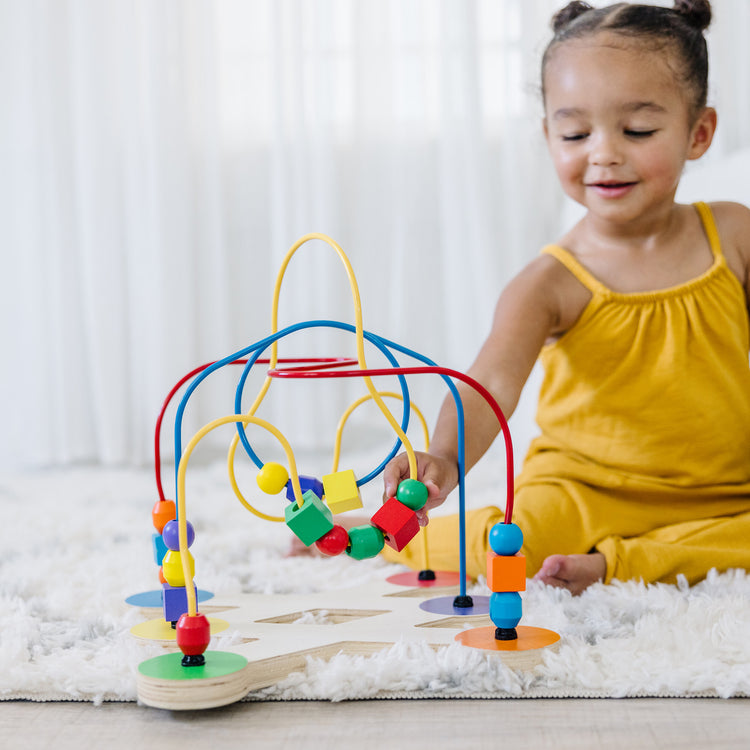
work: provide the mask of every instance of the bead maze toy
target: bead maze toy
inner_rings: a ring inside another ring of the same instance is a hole
[[[437,647],[457,640],[465,645],[494,651],[511,666],[527,669],[540,661],[543,648],[555,648],[560,636],[545,629],[519,626],[526,580],[522,532],[513,522],[513,446],[505,417],[489,391],[467,375],[440,366],[423,355],[364,330],[358,286],[347,256],[333,240],[322,234],[307,234],[295,243],[284,258],[274,289],[270,335],[258,342],[188,373],[169,392],[156,423],[154,451],[158,499],[152,510],[154,556],[162,589],[130,597],[127,602],[142,607],[160,607],[163,616],[133,627],[133,635],[179,648],[139,664],[137,682],[139,700],[147,705],[176,710],[216,707],[240,700],[251,690],[272,684],[304,664],[308,655],[328,657],[342,650],[354,653],[372,653],[399,639],[416,639]],[[210,432],[226,424],[235,427],[228,454],[229,483],[238,500],[250,513],[267,522],[284,523],[305,546],[314,546],[324,555],[346,554],[356,561],[375,557],[386,544],[399,552],[421,532],[416,513],[427,503],[428,489],[418,480],[416,455],[407,434],[412,412],[420,419],[426,446],[430,438],[423,415],[411,401],[407,380],[426,375],[441,377],[455,401],[458,418],[459,572],[434,571],[430,568],[427,526],[422,531],[423,570],[399,574],[367,587],[303,596],[247,594],[230,598],[216,597],[195,587],[195,562],[190,551],[196,533],[187,518],[186,475],[193,450]],[[491,597],[468,596],[466,588],[464,427],[462,403],[455,381],[466,383],[487,401],[499,421],[506,448],[507,499],[504,520],[492,529],[486,568]],[[277,427],[256,415],[273,381],[295,378],[357,378],[368,391],[344,413],[337,428],[332,472],[319,478],[299,473],[292,445]],[[324,241],[337,253],[347,272],[354,306],[354,325],[328,320],[305,321],[278,330],[278,304],[283,277],[294,254],[310,240]],[[362,479],[338,466],[344,425],[353,411],[367,401],[373,401],[397,437],[385,460]],[[210,421],[182,447],[182,424],[186,405],[198,386],[214,372],[229,365],[242,366],[232,413]],[[278,358],[278,342],[290,334],[318,327],[339,329],[355,335],[356,357]],[[359,488],[379,475],[401,448],[407,453],[410,474],[365,524],[346,529],[335,516],[364,507]],[[257,487],[269,496],[286,495],[282,516],[272,516],[257,509],[245,498],[235,475],[236,452],[239,445],[258,469]],[[165,497],[161,474],[160,434],[167,405],[185,387],[174,420],[175,502]],[[287,464],[261,460],[249,441],[248,428],[260,428],[273,436],[283,450]],[[249,372],[257,363],[267,366],[264,382],[249,411],[243,412],[242,403]],[[242,639],[230,652],[209,650],[211,635],[232,628]],[[391,366],[371,369],[366,362],[365,343],[379,350]],[[377,390],[373,378],[396,375],[401,393]],[[395,399],[403,403],[399,422],[383,399]],[[395,356],[400,354],[420,363],[404,367]],[[493,625],[466,629],[467,624],[480,625],[489,620]],[[270,357],[260,359],[269,347]]]

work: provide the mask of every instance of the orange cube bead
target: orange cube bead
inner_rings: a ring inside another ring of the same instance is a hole
[[[420,530],[417,514],[394,497],[390,497],[371,518],[370,523],[382,531],[386,543],[399,553]]]
[[[520,553],[511,556],[497,555],[491,550],[487,551],[487,584],[492,592],[518,592],[526,590],[526,557]]]

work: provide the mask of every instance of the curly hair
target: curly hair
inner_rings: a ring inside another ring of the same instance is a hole
[[[542,93],[544,98],[544,73],[555,49],[568,40],[582,38],[606,31],[641,40],[658,48],[668,47],[675,52],[682,81],[690,92],[692,110],[695,115],[706,106],[708,89],[708,55],[704,32],[711,22],[712,12],[709,0],[676,0],[672,8],[642,4],[618,3],[597,9],[580,0],[573,0],[553,16],[551,25],[554,35],[545,50],[542,60]]]

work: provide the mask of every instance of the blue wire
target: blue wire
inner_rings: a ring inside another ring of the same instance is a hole
[[[290,326],[256,343],[215,362],[196,376],[188,387],[177,409],[175,420],[175,486],[177,486],[177,477],[182,450],[181,441],[182,419],[188,400],[197,387],[209,374],[222,367],[253,352],[266,348],[275,341],[291,333],[308,328],[325,326],[356,332],[355,326],[334,321],[310,321]],[[460,596],[466,596],[465,494],[465,435],[464,412],[462,401],[457,389],[450,376],[440,373],[453,397],[457,414],[457,433],[459,508],[459,556]],[[398,366],[386,348],[393,349],[432,367],[438,367],[437,363],[423,355],[399,344],[365,331],[364,335],[370,341],[380,349],[393,365]],[[408,425],[409,400],[404,376],[398,375],[404,395],[404,422]],[[398,439],[388,458],[366,478],[367,482],[379,474],[401,445]],[[251,458],[254,454],[248,444],[244,449],[249,450]],[[253,362],[257,360],[259,354],[255,354]],[[247,376],[243,370],[243,383]],[[240,430],[241,440],[245,430]],[[402,422],[402,430],[406,430]],[[247,364],[245,369],[249,372]]]
[[[346,324],[335,321],[319,320],[290,326],[277,334],[273,340],[277,340],[301,329],[313,326],[318,327],[329,327],[356,332],[356,328],[350,324]],[[241,402],[245,383],[250,371],[259,357],[268,346],[267,344],[262,350],[258,350],[247,363],[244,368],[237,387],[235,398],[235,414],[243,414]],[[397,439],[391,451],[383,461],[370,473],[356,482],[357,486],[362,486],[378,476],[384,469],[387,464],[396,454],[401,446],[401,440]],[[401,428],[406,433],[410,416],[410,402],[407,382],[403,375],[398,375],[404,406]],[[364,338],[377,347],[388,360],[393,367],[398,367],[399,363],[386,347],[381,338],[367,331],[363,331]],[[263,462],[257,455],[250,445],[243,425],[237,424],[240,439],[247,454],[260,470],[263,466]]]
[[[464,411],[461,397],[451,377],[445,374],[440,373],[453,397],[457,415],[457,456],[459,503],[459,557],[460,597],[466,597],[466,562],[465,517],[466,498],[465,487],[465,434]],[[403,346],[385,339],[381,339],[386,345],[432,367],[438,367],[439,365],[425,356]]]

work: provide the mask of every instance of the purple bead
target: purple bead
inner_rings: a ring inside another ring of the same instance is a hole
[[[162,534],[163,540],[168,549],[175,551],[179,551],[179,524],[177,520],[170,520],[164,527]],[[194,528],[190,522],[186,522],[187,534],[187,546],[189,547],[193,544],[195,537]]]

